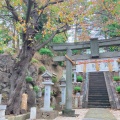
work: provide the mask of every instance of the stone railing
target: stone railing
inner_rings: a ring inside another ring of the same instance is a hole
[[[88,102],[88,98],[89,84],[89,73],[86,73],[86,78],[84,84],[83,93],[82,106],[83,108],[87,108]]]
[[[113,82],[112,77],[113,77],[111,73],[107,72],[104,72],[104,75],[107,88],[109,99],[111,106],[111,108],[116,109],[120,109],[120,99],[119,101],[115,88],[116,84],[117,83]]]

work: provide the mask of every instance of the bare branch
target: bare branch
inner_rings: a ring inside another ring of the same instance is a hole
[[[51,41],[52,41],[52,40],[56,34],[58,34],[66,31],[70,28],[69,27],[67,24],[63,26],[59,28],[59,29],[52,33],[51,37],[43,43],[42,44],[38,43],[35,47],[35,49],[36,51],[43,47]]]
[[[28,2],[27,9],[28,7],[26,17],[26,23],[28,23],[30,17],[31,9],[33,4],[32,0],[28,0]]]
[[[59,3],[66,1],[64,0],[60,0],[52,2],[47,2],[45,5],[40,8],[40,10],[43,9],[45,9],[47,6]]]
[[[11,12],[13,16],[16,21],[19,21],[17,12],[15,10],[13,6],[11,5],[9,0],[5,0],[7,7],[7,9]]]

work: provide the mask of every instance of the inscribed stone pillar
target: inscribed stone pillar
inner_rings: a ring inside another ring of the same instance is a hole
[[[60,88],[61,86],[61,105],[64,105],[66,100],[66,86],[64,85],[65,86],[61,85]]]
[[[43,82],[44,86],[45,84],[45,88],[44,101],[44,107],[40,109],[42,110],[45,111],[52,111],[54,109],[50,107],[50,95],[51,89],[51,85],[53,85],[53,83],[51,82]]]

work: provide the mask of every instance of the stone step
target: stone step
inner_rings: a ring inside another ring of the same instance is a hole
[[[107,97],[100,97],[92,96],[88,96],[88,100],[109,100],[109,98]]]
[[[88,102],[88,105],[101,105],[105,106],[103,105],[107,106],[111,104],[109,102],[105,103],[107,102],[103,103],[105,102]]]
[[[105,106],[97,105],[99,106],[93,105],[88,105],[88,108],[111,108],[111,106]]]
[[[89,90],[98,91],[106,91],[108,90],[104,87],[105,88],[101,87],[96,87],[92,88],[94,87],[89,87]]]
[[[89,93],[91,97],[92,96],[104,96],[104,97],[109,95],[106,93]]]
[[[103,100],[105,99],[101,100],[102,99],[90,100],[88,98],[89,102],[100,102],[105,103],[109,103],[109,100]]]
[[[101,89],[103,90],[99,89],[95,88],[97,89],[90,89],[89,92],[99,92],[104,93],[108,93],[107,90],[103,89],[105,90]]]

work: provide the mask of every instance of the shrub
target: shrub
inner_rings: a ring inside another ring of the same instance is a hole
[[[33,58],[32,57],[31,63],[39,63],[39,61],[37,59]]]
[[[119,76],[115,76],[113,77],[114,81],[120,81],[120,77]]]
[[[80,92],[81,90],[82,89],[78,86],[74,87],[74,89],[75,92]]]
[[[48,55],[46,56],[52,57],[53,55],[52,51],[50,49],[46,48],[42,48],[38,51],[40,54],[41,55]]]
[[[64,62],[62,61],[60,61],[58,62],[59,66],[63,67],[64,66]]]
[[[46,68],[44,66],[40,66],[42,67],[39,67],[39,74],[40,74],[46,71]]]
[[[26,76],[26,79],[25,77],[26,82],[32,82],[33,80],[34,79],[30,76]]]
[[[117,92],[120,93],[120,86],[117,86],[116,89]]]
[[[37,92],[39,91],[39,87],[38,86],[34,86],[33,89],[36,93]]]
[[[77,76],[77,82],[82,82],[83,81],[83,77],[81,76]]]
[[[55,83],[57,82],[57,77],[52,77],[52,82]]]
[[[3,54],[4,52],[4,50],[0,50],[0,54]]]

